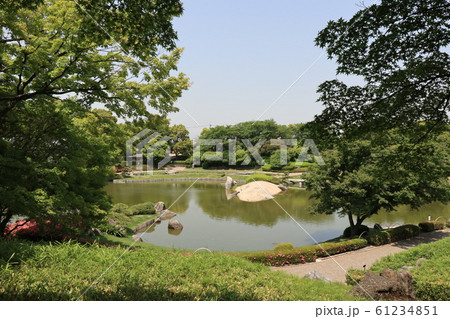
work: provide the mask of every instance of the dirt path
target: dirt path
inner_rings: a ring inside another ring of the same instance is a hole
[[[302,277],[308,273],[315,270],[319,272],[332,281],[339,282],[345,282],[345,275],[347,270],[351,268],[362,269],[365,264],[367,270],[373,263],[382,257],[400,252],[416,246],[422,243],[428,243],[442,239],[446,237],[450,236],[450,228],[447,229],[421,234],[413,238],[385,245],[381,246],[369,246],[359,250],[324,258],[317,259],[317,261],[311,263],[294,265],[279,267],[270,267],[274,271],[282,271],[286,273]]]

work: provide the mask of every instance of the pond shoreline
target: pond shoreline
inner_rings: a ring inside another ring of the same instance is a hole
[[[115,179],[111,181],[114,183],[140,183],[159,182],[167,182],[165,181],[173,182],[194,181],[206,181],[225,182],[226,180],[227,179],[213,178],[160,178],[156,179],[128,179],[130,180],[122,179]],[[236,180],[236,182],[241,184],[245,184],[245,181],[240,180]]]

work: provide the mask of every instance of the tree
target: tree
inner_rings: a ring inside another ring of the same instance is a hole
[[[376,131],[381,132],[388,129],[403,127],[408,130],[408,125],[422,120],[426,126],[425,135],[413,136],[415,140],[422,138],[430,131],[440,132],[446,129],[449,122],[450,92],[450,56],[447,48],[450,43],[450,3],[445,0],[384,0],[379,4],[375,4],[358,12],[349,20],[339,19],[328,23],[327,27],[320,31],[316,39],[316,44],[327,51],[329,59],[335,58],[337,63],[337,74],[357,76],[362,84],[350,86],[337,79],[324,82],[319,87],[319,100],[325,107],[322,113],[316,117],[311,126],[315,129],[317,139],[330,142],[330,136],[356,136],[368,131]]]
[[[13,215],[24,215],[30,218],[44,218],[64,214],[79,214],[87,220],[101,214],[109,205],[109,199],[103,189],[111,165],[118,160],[118,142],[113,139],[121,133],[115,129],[132,131],[138,127],[115,123],[115,117],[131,117],[135,123],[160,124],[168,112],[178,111],[174,103],[189,86],[189,79],[182,73],[172,75],[183,50],[174,47],[175,35],[170,21],[182,12],[180,1],[146,1],[138,6],[129,0],[108,1],[104,0],[78,1],[81,7],[71,0],[24,1],[2,1],[0,8],[0,138],[0,237],[5,226]],[[110,111],[91,111],[94,105],[102,106]],[[157,50],[162,48],[173,52],[158,56]],[[153,107],[160,115],[150,114],[148,107]],[[91,18],[98,21],[101,28]]]
[[[342,139],[333,149],[321,153],[325,159],[326,165],[314,167],[307,176],[307,188],[313,192],[312,197],[319,200],[312,208],[312,212],[330,214],[336,213],[342,216],[348,216],[351,229],[351,235],[355,235],[359,227],[365,219],[378,213],[382,208],[391,213],[399,205],[409,205],[413,208],[417,208],[425,204],[435,201],[448,202],[450,198],[450,184],[447,176],[450,176],[450,141],[448,132],[440,136],[434,141],[421,142],[420,151],[411,154],[412,146],[409,141],[409,137],[406,137],[397,130],[392,130],[385,133],[383,139],[374,139],[370,136],[356,141]]]
[[[448,144],[442,147],[440,140],[448,134],[450,98],[450,57],[448,50],[450,39],[450,2],[443,0],[385,0],[359,11],[349,20],[339,19],[331,22],[317,35],[316,44],[326,50],[330,59],[335,58],[337,63],[337,74],[356,76],[361,84],[350,86],[337,79],[324,82],[318,88],[320,102],[326,107],[307,127],[326,159],[326,165],[315,169],[307,178],[307,184],[319,202],[314,208],[314,212],[331,214],[335,212],[348,216],[354,234],[358,226],[367,218],[383,208],[391,212],[397,205],[406,204],[416,207],[432,201],[448,202],[449,198],[449,177]]]

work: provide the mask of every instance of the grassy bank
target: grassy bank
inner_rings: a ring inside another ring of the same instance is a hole
[[[205,254],[196,254],[172,252],[156,250],[139,249],[128,252],[113,265],[109,271],[85,293],[82,300],[355,300],[348,293],[350,287],[340,284],[333,284],[298,278],[277,272],[272,272],[263,265],[252,263],[242,258]],[[89,246],[69,242],[58,244],[33,243],[24,241],[0,241],[0,300],[75,300],[119,257],[123,254],[124,248]]]
[[[370,267],[370,271],[379,272],[386,268],[397,270],[405,265],[413,267],[407,270],[412,273],[413,279],[413,284],[416,294],[417,300],[432,300],[436,301],[443,300],[450,300],[450,258],[449,253],[450,241],[450,237],[428,244],[422,244],[416,247],[411,248],[406,251],[384,257]],[[364,272],[356,270],[352,270],[348,272],[352,277],[361,279]]]

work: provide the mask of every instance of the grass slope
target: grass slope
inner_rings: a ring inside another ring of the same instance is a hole
[[[207,254],[195,254],[143,249],[136,249],[128,252],[114,264],[96,284],[83,295],[83,300],[355,300],[347,294],[350,287],[344,285],[298,278],[278,272],[272,272],[265,266],[252,263],[242,258]],[[75,300],[115,261],[126,251],[121,248],[86,246],[74,243],[47,244],[22,241],[0,241],[0,300]]]

